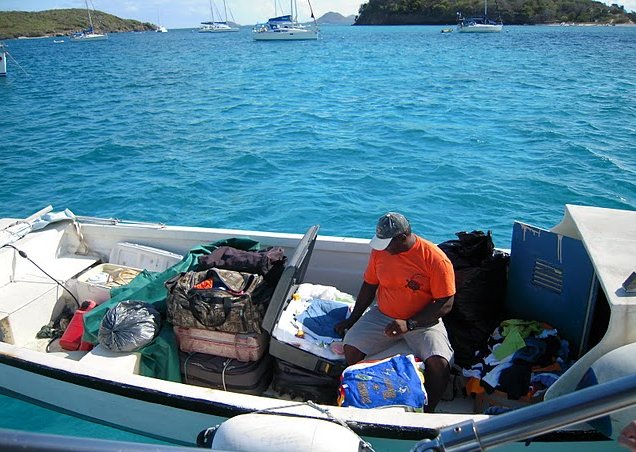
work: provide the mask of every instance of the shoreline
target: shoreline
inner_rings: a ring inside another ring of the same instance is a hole
[[[543,24],[503,24],[506,26],[533,27],[537,26],[560,27],[636,27],[636,23],[607,24],[591,23],[547,23]],[[38,36],[0,37],[0,40],[33,40],[51,38],[68,38],[71,34],[63,34],[57,33]],[[437,27],[441,26],[446,27],[455,26],[455,24],[422,24],[413,26],[432,26]],[[123,31],[123,33],[130,32],[136,32],[153,31],[151,30],[132,30],[130,31]],[[112,31],[106,33],[122,33],[122,31]],[[384,25],[363,25],[366,26],[386,26]],[[351,24],[347,26],[356,26],[356,24]]]

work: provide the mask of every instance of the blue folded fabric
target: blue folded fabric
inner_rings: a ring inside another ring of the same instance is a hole
[[[343,339],[335,332],[334,328],[337,323],[347,318],[350,304],[331,300],[313,299],[307,309],[297,317],[296,321],[303,325],[303,330],[316,338],[327,342],[331,342]]]
[[[377,362],[363,362],[346,368],[342,375],[339,391],[339,405],[346,407],[371,408],[389,406],[406,406],[421,410],[427,402],[427,398],[423,383],[417,369],[412,355],[396,355],[391,358]]]

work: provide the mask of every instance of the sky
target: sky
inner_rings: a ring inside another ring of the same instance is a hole
[[[158,24],[171,28],[193,28],[198,26],[200,22],[210,20],[210,1],[214,3],[218,9],[223,10],[223,0],[89,0],[96,9],[127,19],[131,19]],[[225,0],[236,22],[242,25],[250,25],[265,21],[276,14],[288,14],[291,0]],[[360,5],[368,0],[298,0],[298,19],[303,22],[310,20],[310,2],[316,19],[330,11],[340,13],[345,16],[357,14]],[[0,10],[35,11],[85,7],[84,0],[0,0]],[[608,4],[617,3],[624,6],[627,11],[636,11],[636,0],[620,1],[615,0],[603,2]]]
[[[159,23],[168,28],[193,28],[198,26],[200,22],[210,20],[210,1],[216,5],[217,10],[223,10],[223,0],[89,0],[88,3],[97,9],[125,19],[135,19],[144,22]],[[226,0],[227,5],[237,23],[243,25],[252,25],[259,22],[265,22],[270,17],[274,16],[276,6],[278,15],[289,13],[291,0]],[[310,20],[310,2],[316,19],[330,11],[341,13],[345,16],[357,14],[360,4],[367,0],[297,0],[298,10],[298,19],[302,22]],[[37,11],[52,9],[85,8],[84,0],[0,0],[0,10]]]

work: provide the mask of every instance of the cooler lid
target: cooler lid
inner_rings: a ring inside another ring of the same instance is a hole
[[[290,300],[297,285],[303,282],[318,233],[320,225],[314,225],[309,228],[298,244],[292,257],[284,270],[271,298],[270,302],[262,323],[263,327],[270,335],[288,300]]]

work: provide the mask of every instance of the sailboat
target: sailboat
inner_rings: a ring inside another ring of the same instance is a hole
[[[297,17],[298,12],[296,0],[290,0],[290,14],[271,18],[265,24],[258,24],[253,28],[252,33],[254,40],[261,41],[288,40],[317,40],[319,31],[312,9],[311,16],[314,20],[314,27],[308,27],[298,22]],[[275,1],[275,15],[276,13],[276,0]],[[311,10],[311,3],[309,5]]]
[[[0,44],[0,77],[5,77],[7,74],[7,65],[6,61],[7,53],[4,45],[1,41]]]
[[[201,33],[208,33],[231,32],[238,32],[240,28],[230,26],[228,22],[228,8],[225,0],[223,0],[223,4],[225,20],[223,21],[216,21],[215,18],[214,9],[217,7],[214,5],[212,0],[210,0],[210,5],[211,21],[207,22],[202,22],[200,27],[198,31]],[[231,10],[230,13],[231,16]]]
[[[488,4],[487,0],[484,0],[484,12],[483,16],[476,16],[464,18],[460,12],[457,13],[458,27],[458,32],[473,33],[484,33],[501,32],[503,28],[503,23],[500,17],[496,20],[493,20],[488,17]]]
[[[76,42],[90,41],[103,40],[108,39],[107,34],[97,33],[95,32],[90,11],[88,0],[85,1],[89,24],[89,28],[75,33],[71,37],[71,41]]]

